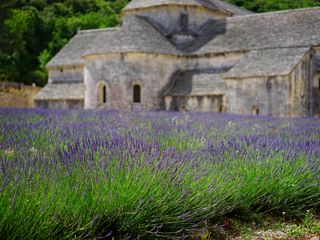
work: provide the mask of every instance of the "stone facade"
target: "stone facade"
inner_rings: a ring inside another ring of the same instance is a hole
[[[218,0],[203,1],[191,0],[132,0],[122,12],[122,24],[120,28],[81,31],[48,63],[49,83],[39,94],[35,100],[37,107],[66,108],[142,110],[152,110],[218,112],[228,112],[238,114],[259,114],[273,116],[310,116],[320,113],[320,8],[287,11],[263,14],[256,14]]]
[[[68,109],[83,109],[84,105],[84,101],[83,100],[73,99],[75,100],[69,99],[70,100],[64,99],[60,99],[62,100],[49,100],[51,101],[43,100],[35,100],[35,104],[39,107],[44,108],[59,109],[63,108]]]
[[[83,66],[81,65],[77,66],[63,66],[55,68],[50,69],[48,72],[48,83],[79,83],[83,82],[84,77]]]
[[[313,79],[313,90],[312,94],[313,103],[313,107],[312,109],[315,114],[320,117],[320,48],[315,48],[314,51],[313,56],[314,66],[312,74],[314,76]]]

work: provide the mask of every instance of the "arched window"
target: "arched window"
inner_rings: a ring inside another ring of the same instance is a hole
[[[107,103],[107,87],[105,83],[103,82],[99,82],[97,86],[98,100],[99,105],[101,105]]]
[[[182,105],[179,107],[179,111],[182,112],[188,112],[188,108],[187,105]]]
[[[141,103],[141,89],[140,85],[134,85],[133,88],[133,102],[136,103]]]
[[[102,102],[105,103],[107,102],[106,85],[104,85],[102,89]]]
[[[258,106],[254,106],[252,109],[252,114],[255,115],[259,115],[260,114],[260,110]]]

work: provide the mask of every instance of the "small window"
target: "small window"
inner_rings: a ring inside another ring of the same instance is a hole
[[[182,105],[179,107],[179,111],[182,112],[188,112],[188,107],[186,105]]]
[[[99,105],[101,105],[107,103],[107,87],[105,83],[104,82],[100,82],[97,86],[98,96],[97,95]]]
[[[252,109],[252,114],[258,116],[260,113],[260,111],[258,107],[256,106],[255,105]]]
[[[107,98],[106,90],[106,86],[104,85],[102,89],[103,92],[102,93],[103,99],[102,97],[103,103],[105,103],[107,102],[106,96]]]
[[[224,111],[224,106],[221,104],[219,107],[219,113],[223,113]]]
[[[136,103],[141,103],[141,87],[138,85],[134,85],[133,88],[133,102]]]

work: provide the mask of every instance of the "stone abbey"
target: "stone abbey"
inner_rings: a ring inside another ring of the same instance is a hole
[[[122,11],[121,16],[122,22],[120,27],[114,28],[79,31],[47,65],[49,77],[48,83],[35,98],[35,102],[38,107],[100,109],[189,111],[210,112],[226,112],[238,114],[257,114],[273,116],[312,116],[320,113],[320,8],[313,8],[257,14],[219,0],[132,0]]]

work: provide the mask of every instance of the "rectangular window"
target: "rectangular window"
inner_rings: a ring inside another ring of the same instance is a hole
[[[134,85],[133,88],[133,102],[136,103],[141,103],[141,87],[138,85]]]

